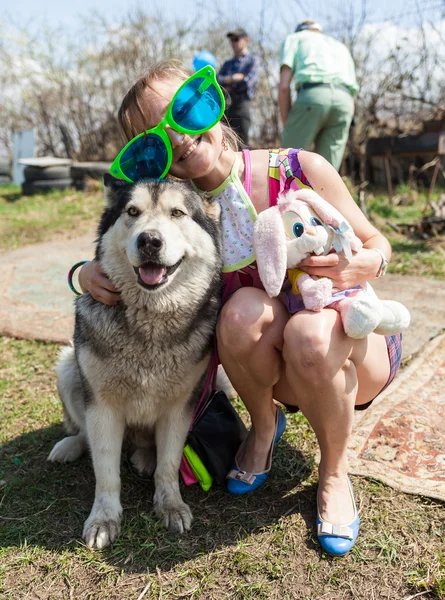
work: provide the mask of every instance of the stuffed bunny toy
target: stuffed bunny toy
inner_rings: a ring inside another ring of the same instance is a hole
[[[341,314],[344,329],[347,335],[355,339],[361,339],[373,332],[384,335],[394,335],[409,327],[410,314],[403,304],[393,301],[381,301],[368,283],[346,290],[335,290],[330,279],[311,276],[295,267],[305,258],[312,254],[325,255],[332,250],[343,253],[348,260],[362,247],[362,243],[344,217],[331,205],[310,189],[288,191],[278,197],[278,204],[260,213],[254,227],[253,240],[260,279],[270,297],[281,295],[291,314],[303,309],[318,311],[327,306],[336,310]],[[286,270],[293,289],[281,290],[286,277]]]

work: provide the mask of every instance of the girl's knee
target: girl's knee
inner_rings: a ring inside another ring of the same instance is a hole
[[[259,341],[266,331],[273,329],[282,330],[284,326],[284,319],[280,318],[280,309],[274,306],[270,301],[267,295],[264,291],[253,288],[244,288],[239,290],[226,302],[221,311],[217,326],[217,333],[218,343],[232,350],[251,350],[253,344]]]
[[[349,353],[344,354],[344,361],[341,357],[343,353],[339,349],[344,339],[344,332],[337,314],[333,311],[323,311],[319,313],[314,313],[297,315],[288,322],[284,331],[283,357],[286,363],[291,365],[298,374],[303,377],[325,377],[332,377],[334,373],[339,367],[339,360],[345,362]]]
[[[256,308],[255,302],[251,302],[249,298],[245,297],[247,295],[236,292],[226,303],[222,309],[218,321],[217,328],[218,338],[224,343],[228,344],[233,342],[235,338],[245,335],[252,327],[259,318],[259,314]]]

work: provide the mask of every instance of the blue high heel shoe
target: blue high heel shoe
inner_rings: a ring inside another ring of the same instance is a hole
[[[317,498],[317,517],[316,521],[317,531],[317,536],[321,546],[328,553],[334,556],[342,556],[351,550],[355,543],[359,530],[360,520],[358,514],[351,482],[348,477],[349,487],[354,508],[354,518],[348,525],[337,525],[321,519],[318,507],[318,495]]]
[[[228,481],[227,486],[228,491],[234,495],[240,495],[255,491],[266,481],[270,471],[272,462],[273,448],[283,433],[286,427],[286,418],[282,410],[277,407],[276,423],[274,436],[270,451],[266,470],[259,473],[250,473],[243,470],[239,467],[236,456],[234,466],[227,476]]]

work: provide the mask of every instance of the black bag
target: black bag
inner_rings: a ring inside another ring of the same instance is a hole
[[[205,404],[200,410],[192,429],[189,433],[187,441],[202,461],[204,465],[217,484],[224,485],[226,476],[233,466],[235,457],[239,447],[247,434],[246,428],[240,417],[223,391],[213,391]]]

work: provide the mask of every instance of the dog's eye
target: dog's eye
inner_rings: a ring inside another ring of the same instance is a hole
[[[176,208],[171,211],[171,216],[177,218],[185,215],[185,213],[181,210],[177,208]]]
[[[130,216],[135,217],[139,215],[140,214],[139,210],[135,207],[134,206],[130,206],[127,211],[127,214]]]
[[[311,225],[314,226],[323,226],[321,220],[315,217],[311,217],[310,222]]]

